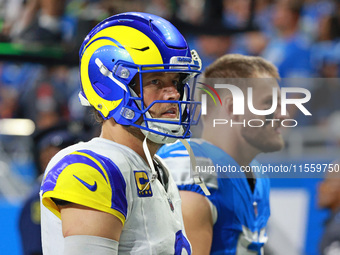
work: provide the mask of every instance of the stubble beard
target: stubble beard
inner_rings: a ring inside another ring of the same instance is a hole
[[[281,136],[277,135],[275,138],[274,136],[275,142],[271,142],[272,138],[267,136],[269,135],[267,133],[266,135],[266,130],[261,128],[261,132],[258,132],[254,133],[252,129],[255,127],[251,127],[249,128],[243,128],[241,132],[242,136],[248,144],[252,145],[254,147],[260,151],[266,153],[279,151],[284,147],[284,143]]]

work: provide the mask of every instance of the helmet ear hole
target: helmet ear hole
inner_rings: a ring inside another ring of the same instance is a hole
[[[112,62],[115,62],[115,59],[112,59]]]
[[[102,96],[104,96],[111,93],[111,89],[108,87],[99,82],[98,83],[97,81],[93,83],[93,87],[97,93],[101,95]]]

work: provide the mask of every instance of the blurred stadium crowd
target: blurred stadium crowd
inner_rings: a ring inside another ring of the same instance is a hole
[[[77,92],[79,85],[77,67],[77,54],[80,43],[93,25],[107,16],[126,11],[142,11],[156,14],[171,20],[188,39],[191,48],[197,49],[206,67],[215,59],[226,53],[240,53],[250,55],[260,55],[274,63],[278,68],[282,78],[316,78],[337,78],[339,74],[340,58],[340,2],[335,0],[241,0],[237,1],[227,0],[208,1],[202,0],[147,0],[143,1],[73,0],[0,0],[0,21],[1,41],[15,44],[23,44],[27,48],[38,45],[59,47],[71,50],[65,58],[65,62],[73,57],[66,65],[54,65],[52,56],[44,65],[25,62],[12,62],[5,58],[1,58],[0,75],[0,118],[28,118],[33,120],[38,127],[42,127],[58,118],[82,120],[85,114],[77,102]],[[340,108],[339,101],[333,98],[339,91],[338,85],[326,84],[322,89],[308,84],[308,89],[320,96],[310,107],[314,118],[303,124],[322,124],[330,112]],[[34,61],[34,55],[27,60]]]
[[[338,80],[340,69],[340,1],[336,0],[199,0],[72,0],[0,0],[0,120],[18,118],[29,119],[34,122],[36,130],[44,129],[65,121],[74,123],[70,128],[83,140],[89,139],[98,132],[96,128],[92,128],[94,121],[86,108],[81,106],[78,99],[79,79],[77,56],[80,45],[84,37],[94,25],[105,18],[114,14],[129,11],[138,11],[156,14],[170,20],[186,37],[190,46],[199,52],[204,68],[221,56],[227,53],[238,53],[261,56],[276,65],[282,78],[304,79],[303,86],[312,92],[312,99],[307,107],[314,116],[300,120],[300,126],[326,127],[334,133],[333,138],[340,142],[340,133],[338,129],[340,122],[340,85]],[[23,197],[38,175],[34,162],[32,151],[34,141],[31,136],[4,135],[0,126],[0,178],[0,189],[0,196],[10,200],[13,194]],[[64,55],[65,64],[55,59],[52,53],[55,49],[60,50]],[[41,61],[36,61],[35,54],[40,49],[44,50],[45,58]],[[12,56],[6,53],[7,47],[18,46]],[[37,49],[29,54],[25,51],[30,48]],[[314,83],[317,78],[330,78]]]

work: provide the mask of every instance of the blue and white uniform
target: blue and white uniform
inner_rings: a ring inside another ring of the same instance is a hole
[[[47,168],[41,187],[41,202],[42,242],[44,254],[63,254],[64,242],[61,225],[60,212],[53,199],[59,199],[82,205],[109,213],[119,218],[124,226],[120,237],[118,250],[118,254],[191,254],[191,247],[185,236],[181,208],[181,202],[178,190],[175,183],[160,159],[155,156],[155,162],[163,169],[163,173],[168,176],[167,191],[158,179],[151,181],[151,169],[143,159],[135,152],[127,147],[102,138],[95,138],[88,142],[76,144],[61,151],[52,159]]]
[[[212,243],[211,254],[263,254],[263,245],[267,242],[267,237],[265,228],[270,215],[269,198],[269,192],[270,186],[269,179],[265,178],[257,178],[254,191],[253,193],[243,172],[231,176],[238,178],[228,178],[225,173],[216,173],[202,176],[211,194],[208,198],[211,205],[214,225],[213,230],[213,239]],[[180,190],[192,191],[204,195],[199,186],[195,184],[193,180],[190,176],[190,158],[184,146],[179,142],[172,144],[163,146],[157,153],[166,163],[170,170],[172,175]],[[201,139],[191,139],[190,144],[196,158],[198,167],[218,166],[223,167],[233,166],[240,170],[240,167],[234,159],[221,149]],[[254,160],[251,164],[257,164]]]

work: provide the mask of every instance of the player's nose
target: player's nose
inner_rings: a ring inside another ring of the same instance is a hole
[[[163,94],[164,100],[178,100],[180,98],[180,94],[177,89],[177,86],[175,85],[171,82],[169,82],[166,87],[165,85],[163,89]]]

